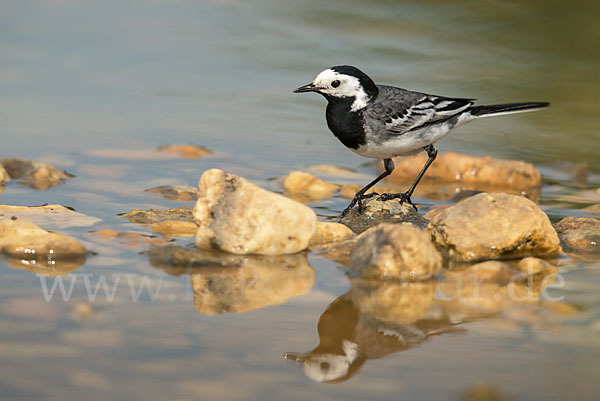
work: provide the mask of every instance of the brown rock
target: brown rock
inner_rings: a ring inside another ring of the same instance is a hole
[[[192,208],[185,206],[187,207],[182,207],[170,209],[151,209],[147,210],[135,209],[127,213],[121,214],[119,215],[127,218],[131,223],[144,224],[151,224],[163,221],[172,220],[193,222],[193,217]]]
[[[32,160],[15,158],[0,159],[1,163],[12,179],[19,179],[23,184],[38,190],[45,190],[63,183],[65,179],[74,177],[74,176],[62,170],[56,168],[47,164]]]
[[[414,207],[406,203],[401,204],[399,200],[379,201],[374,197],[363,200],[363,207],[359,209],[358,205],[348,212],[339,222],[347,226],[356,233],[361,233],[367,229],[383,223],[411,223],[421,228],[425,228],[429,222],[425,219],[416,211]]]
[[[317,225],[315,234],[311,238],[309,242],[309,247],[314,248],[323,246],[323,245],[348,239],[355,235],[353,231],[343,224],[331,222],[318,222]]]
[[[532,164],[520,161],[497,159],[488,156],[482,157],[475,157],[453,152],[440,153],[423,178],[424,183],[431,180],[442,182],[459,182],[463,184],[465,189],[496,190],[500,189],[505,190],[512,189],[519,192],[525,191],[531,188],[537,188],[541,186],[541,174]],[[395,159],[396,168],[387,180],[402,183],[411,183],[423,167],[427,158],[425,154],[420,154],[413,158]]]
[[[186,201],[196,201],[197,197],[197,188],[190,186],[161,186],[153,188],[144,191],[146,192],[155,193],[160,195],[163,197],[171,200],[188,202]]]
[[[305,172],[295,171],[282,178],[283,187],[286,194],[293,198],[306,201],[322,199],[331,197],[333,194],[339,187],[338,185],[326,182],[311,174]]]
[[[155,223],[151,224],[152,231],[158,234],[169,237],[188,237],[195,236],[198,228],[197,224],[193,222],[181,221],[162,221]]]
[[[264,254],[268,255],[292,253],[298,252],[306,248],[310,239],[316,230],[317,221],[315,213],[308,207],[288,198],[261,188],[238,176],[214,168],[204,173],[199,182],[198,200],[194,210],[194,217],[199,226],[196,237],[196,245],[201,249],[216,249],[238,254]]]
[[[393,278],[403,280],[416,280],[428,278],[441,270],[441,257],[433,245],[429,236],[411,224],[382,224],[360,235],[356,240],[356,245],[352,251],[348,268],[358,273],[362,277],[385,278]]]
[[[22,220],[7,219],[0,221],[0,251],[11,258],[11,267],[25,268],[36,273],[55,275],[64,274],[81,266],[85,261],[87,251],[78,241],[71,237],[62,234],[49,232],[30,222]]]
[[[436,245],[447,253],[450,259],[457,261],[474,261],[490,259],[517,258],[527,256],[553,256],[561,252],[558,238],[547,216],[535,203],[523,197],[499,193],[481,193],[458,203],[436,214],[430,222],[428,228]]]
[[[165,145],[158,148],[157,147],[157,151],[165,153],[172,155],[179,156],[188,159],[195,159],[206,156],[212,154],[212,152],[206,148],[201,146],[193,145],[171,144],[169,145]]]
[[[586,218],[566,217],[553,225],[556,230],[561,241],[568,250],[590,252],[600,252],[600,220],[595,218]]]

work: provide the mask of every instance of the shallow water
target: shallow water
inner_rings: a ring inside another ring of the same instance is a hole
[[[187,206],[142,191],[160,185],[195,185],[203,170],[215,167],[235,172],[263,186],[277,188],[271,179],[312,164],[332,164],[357,170],[361,174],[345,180],[361,185],[376,171],[346,149],[325,129],[324,100],[315,95],[294,95],[290,92],[329,66],[346,63],[359,66],[379,82],[450,96],[478,98],[482,103],[546,100],[553,103],[549,110],[475,122],[456,131],[439,143],[438,148],[535,162],[545,176],[540,203],[553,221],[568,215],[592,216],[581,208],[600,203],[600,195],[592,191],[600,186],[600,102],[598,2],[584,1],[569,7],[559,1],[345,2],[203,1],[5,1],[0,7],[0,157],[27,157],[51,163],[78,177],[42,193],[13,182],[0,194],[0,203],[15,205],[62,204],[103,220],[93,226],[63,229],[95,253],[72,276],[62,276],[67,290],[73,282],[73,292],[66,303],[58,294],[46,303],[41,278],[27,270],[10,268],[8,259],[0,258],[0,398],[8,400],[123,399],[165,400],[392,399],[442,400],[467,398],[468,391],[481,383],[509,400],[596,399],[599,389],[600,330],[599,259],[592,256],[560,260],[565,285],[550,291],[577,311],[564,315],[539,305],[513,309],[460,324],[461,331],[437,334],[403,350],[393,347],[365,360],[348,380],[325,385],[309,378],[298,364],[283,358],[285,353],[308,353],[320,344],[316,326],[330,304],[351,289],[349,280],[336,264],[312,253],[307,258],[316,278],[309,293],[292,297],[284,303],[242,313],[206,316],[195,309],[189,275],[170,275],[150,264],[145,245],[132,247],[99,240],[90,230],[110,229],[149,234],[147,229],[117,216],[134,208]],[[168,143],[195,143],[213,149],[216,155],[198,160],[148,158],[146,150]],[[101,290],[91,304],[97,312],[86,318],[72,309],[88,299],[85,282],[94,288],[102,276],[115,291],[114,299]],[[577,182],[551,164],[560,161],[589,164],[588,182]],[[335,215],[348,201],[337,197],[312,204],[323,217]],[[139,287],[146,276],[155,292]],[[419,198],[426,207],[440,202]]]

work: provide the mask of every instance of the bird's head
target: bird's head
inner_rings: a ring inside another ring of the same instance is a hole
[[[354,99],[352,106],[352,111],[356,111],[365,107],[369,101],[376,97],[378,93],[377,86],[370,77],[355,67],[345,66],[336,66],[325,70],[318,74],[312,82],[296,89],[294,93],[314,92],[319,93],[326,97],[330,101],[334,101],[337,99]]]

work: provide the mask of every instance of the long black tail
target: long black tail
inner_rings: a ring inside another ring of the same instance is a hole
[[[517,113],[537,110],[543,108],[547,107],[551,104],[548,102],[526,102],[524,103],[501,104],[497,105],[485,105],[472,107],[470,110],[471,115],[478,117],[484,117],[488,116],[497,115]]]

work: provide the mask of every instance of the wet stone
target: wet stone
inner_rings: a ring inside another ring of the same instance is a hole
[[[382,224],[363,233],[357,237],[355,246],[352,250],[347,268],[361,277],[390,278],[401,280],[419,280],[426,279],[440,271],[442,259],[432,243],[429,235],[411,224]]]
[[[405,203],[400,204],[399,200],[379,201],[374,197],[363,200],[363,206],[361,210],[356,206],[338,221],[347,226],[356,233],[361,233],[371,227],[377,226],[382,223],[403,223],[405,222],[413,224],[418,227],[423,228],[427,227],[428,221],[409,204]]]
[[[197,188],[190,186],[161,186],[145,190],[147,192],[158,194],[165,198],[170,200],[186,202],[191,201],[196,201],[197,197]]]
[[[204,147],[195,145],[169,144],[171,145],[165,145],[157,148],[157,151],[171,155],[182,157],[188,159],[195,159],[203,157],[212,154],[212,151]]]
[[[62,184],[66,179],[74,176],[64,171],[47,164],[33,160],[14,158],[0,159],[0,163],[12,179],[18,180],[23,184],[38,190],[45,190]]]
[[[295,171],[282,178],[282,184],[286,195],[301,201],[306,201],[317,200],[331,197],[339,187],[338,185],[324,181],[310,173],[298,171]]]
[[[132,223],[143,224],[151,224],[163,221],[172,220],[193,222],[193,217],[192,208],[185,206],[187,207],[182,207],[170,209],[148,209],[150,210],[135,209],[127,213],[119,215],[125,217]]]
[[[198,200],[194,210],[194,218],[199,226],[196,237],[196,244],[199,249],[218,250],[239,254],[259,254],[270,255],[295,253],[305,249],[316,230],[317,222],[316,214],[308,207],[291,199],[261,188],[238,176],[216,169],[205,171],[199,182]]]
[[[19,219],[6,219],[0,221],[0,251],[11,258],[11,267],[23,268],[40,274],[57,275],[64,274],[81,266],[85,261],[87,251],[76,239],[63,234],[49,232],[30,222]]]
[[[311,238],[309,242],[309,247],[314,248],[320,247],[324,245],[348,239],[355,235],[353,231],[343,224],[331,222],[318,222],[315,234]]]
[[[533,202],[523,197],[501,193],[481,193],[458,203],[434,215],[428,228],[437,247],[445,252],[450,259],[456,261],[479,261],[489,259],[508,259],[529,256],[557,256],[561,251],[557,235],[545,213]]]
[[[440,153],[423,178],[424,183],[429,181],[446,182],[459,182],[464,185],[464,189],[491,190],[511,190],[518,193],[525,192],[532,188],[539,188],[541,184],[541,173],[530,163],[521,161],[498,159],[487,156],[481,157],[475,157],[454,152],[444,152]],[[420,154],[414,157],[403,158],[394,160],[396,168],[386,181],[390,182],[409,183],[416,177],[424,165],[427,158],[425,154]]]
[[[598,253],[600,252],[600,220],[595,218],[588,218],[566,217],[553,225],[556,230],[561,241],[569,251],[576,251]]]

